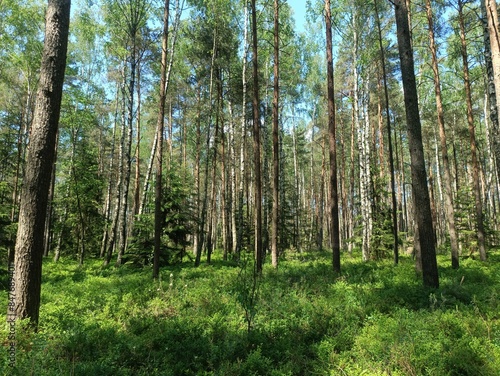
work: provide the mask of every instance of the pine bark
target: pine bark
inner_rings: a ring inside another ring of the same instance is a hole
[[[477,237],[477,244],[481,261],[486,261],[485,239],[485,235],[483,215],[483,207],[481,193],[480,170],[479,162],[477,154],[477,144],[475,134],[475,128],[473,111],[471,85],[470,81],[468,59],[467,45],[465,31],[465,24],[463,11],[464,1],[458,0],[460,35],[465,92],[466,98],[467,116],[472,162],[472,173],[473,189],[475,201],[475,214]]]
[[[54,163],[56,139],[58,127],[66,62],[71,0],[49,0],[46,15],[45,37],[40,74],[40,80],[34,117],[26,160],[26,167],[21,194],[18,230],[15,251],[14,274],[14,288],[15,306],[8,308],[7,319],[29,319],[36,327],[39,318],[42,266],[44,231],[50,179]]]
[[[339,215],[338,190],[337,165],[336,134],[335,108],[334,97],[334,79],[333,62],[332,39],[331,8],[330,0],[325,0],[326,45],[327,65],[327,89],[328,111],[329,156],[330,164],[330,185],[329,189],[330,209],[330,232],[332,251],[332,265],[335,273],[340,274],[341,270],[340,257],[340,238]]]
[[[163,188],[163,140],[165,117],[166,91],[167,81],[167,57],[169,14],[169,0],[165,0],[162,39],[161,71],[160,76],[159,101],[159,106],[156,131],[157,135],[156,137],[157,141],[156,154],[155,158],[156,162],[155,183],[155,188],[154,241],[153,272],[153,278],[158,280],[159,276],[161,249],[161,237],[163,229],[162,190]]]
[[[272,211],[271,234],[271,250],[272,266],[277,269],[278,265],[278,237],[279,215],[279,92],[280,94],[279,85],[279,0],[274,0],[274,79],[273,83],[274,87],[273,98],[273,111],[272,115],[273,119],[272,133],[273,151],[273,182],[272,191],[273,196]]]
[[[445,123],[442,99],[441,90],[440,78],[438,65],[437,52],[434,35],[434,29],[432,9],[430,0],[426,0],[426,8],[429,31],[429,40],[432,59],[432,67],[434,78],[434,85],[436,102],[437,120],[439,131],[440,145],[443,168],[443,175],[445,199],[445,210],[447,219],[448,231],[450,239],[451,249],[452,268],[457,269],[459,266],[459,257],[458,236],[456,228],[454,209],[452,183],[452,179],[450,169],[449,158],[447,148],[447,141],[445,127]]]
[[[262,271],[263,259],[262,234],[262,198],[261,155],[260,114],[259,85],[258,46],[257,23],[256,0],[251,0],[252,34],[252,47],[253,55],[252,59],[253,65],[253,132],[254,164],[254,175],[255,179],[254,186],[254,232],[256,271],[259,275]]]
[[[374,0],[375,10],[381,59],[385,104],[386,120],[388,147],[388,154],[390,174],[391,193],[392,211],[393,250],[394,258],[394,264],[399,264],[398,237],[398,228],[397,209],[396,186],[394,169],[395,169],[392,139],[392,127],[390,115],[389,98],[387,79],[385,52],[382,41],[382,35],[379,15],[378,10],[378,4],[377,0]],[[381,133],[380,138],[383,139],[382,131]]]
[[[435,245],[431,217],[432,219],[423,147],[417,90],[414,69],[414,62],[410,31],[408,20],[408,9],[404,0],[394,0],[397,31],[397,36],[402,75],[409,147],[411,160],[411,167],[412,187],[415,206],[414,210],[421,253],[423,282],[425,286],[437,288],[439,284]]]
[[[481,0],[482,10],[486,17],[485,44],[485,52],[489,79],[488,88],[490,107],[490,116],[492,124],[492,139],[493,151],[495,156],[497,175],[500,179],[500,140],[499,111],[498,106],[500,106],[500,22],[498,17],[497,4],[495,0]]]

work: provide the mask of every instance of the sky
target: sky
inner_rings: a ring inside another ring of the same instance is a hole
[[[305,17],[306,7],[306,0],[288,0],[288,3],[290,6],[294,11],[294,16],[296,23],[296,31],[300,31],[299,32],[304,30]]]

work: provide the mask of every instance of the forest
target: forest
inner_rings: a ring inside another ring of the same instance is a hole
[[[496,215],[500,207],[500,43],[497,4],[492,0],[306,0],[305,27],[298,27],[292,1],[279,0],[0,0],[0,309],[7,313],[1,332],[0,374],[10,375],[498,375],[500,371],[500,222]]]

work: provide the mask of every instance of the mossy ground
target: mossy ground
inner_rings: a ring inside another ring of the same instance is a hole
[[[403,257],[398,267],[387,261],[363,263],[360,258],[342,255],[342,277],[336,278],[331,267],[329,253],[287,253],[275,271],[266,263],[262,277],[254,285],[251,261],[240,265],[215,258],[214,263],[194,268],[191,263],[161,269],[161,281],[152,281],[150,268],[138,269],[130,266],[102,268],[100,260],[90,260],[81,268],[72,259],[56,263],[45,260],[39,332],[33,334],[18,323],[16,329],[16,367],[9,367],[7,359],[7,340],[2,340],[4,356],[0,357],[0,374],[11,375],[341,375],[500,375],[500,251],[492,251],[486,263],[468,258],[462,259],[460,269],[454,271],[446,257],[439,256],[441,288],[437,290],[425,289],[415,273],[412,259]],[[3,289],[0,310],[7,311],[7,290]],[[3,324],[0,338],[7,338],[7,327]]]

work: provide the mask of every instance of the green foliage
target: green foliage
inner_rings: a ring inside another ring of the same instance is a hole
[[[163,215],[162,226],[163,231],[162,238],[162,244],[163,250],[160,256],[162,265],[167,265],[181,262],[186,254],[186,248],[189,243],[188,236],[192,233],[195,220],[190,202],[191,193],[189,187],[189,183],[182,179],[183,174],[178,174],[179,166],[172,165],[165,175],[166,185],[163,196],[162,211]],[[154,245],[154,215],[152,207],[150,212],[143,215],[136,221],[136,233],[132,241],[127,254],[124,257],[124,262],[131,262],[137,265],[150,265],[152,262],[152,257]]]
[[[442,288],[438,290],[423,290],[410,259],[402,257],[400,266],[394,267],[390,261],[361,262],[359,255],[344,260],[344,275],[335,280],[328,253],[287,254],[277,271],[266,264],[252,303],[247,305],[252,289],[252,266],[221,262],[217,253],[212,264],[194,268],[191,263],[163,269],[158,282],[151,281],[149,268],[138,269],[125,266],[117,269],[101,268],[101,261],[89,261],[82,268],[67,260],[45,263],[42,292],[41,325],[36,334],[20,323],[16,327],[16,369],[10,369],[4,359],[0,365],[0,374],[150,375],[412,375],[497,375],[500,370],[500,300],[498,294],[500,253],[490,252],[490,261],[484,263],[464,258],[458,271],[452,269],[447,258],[440,259]],[[254,311],[251,331],[247,330],[245,310]],[[6,291],[2,291],[1,309],[6,309]],[[8,328],[2,326],[2,339]]]

